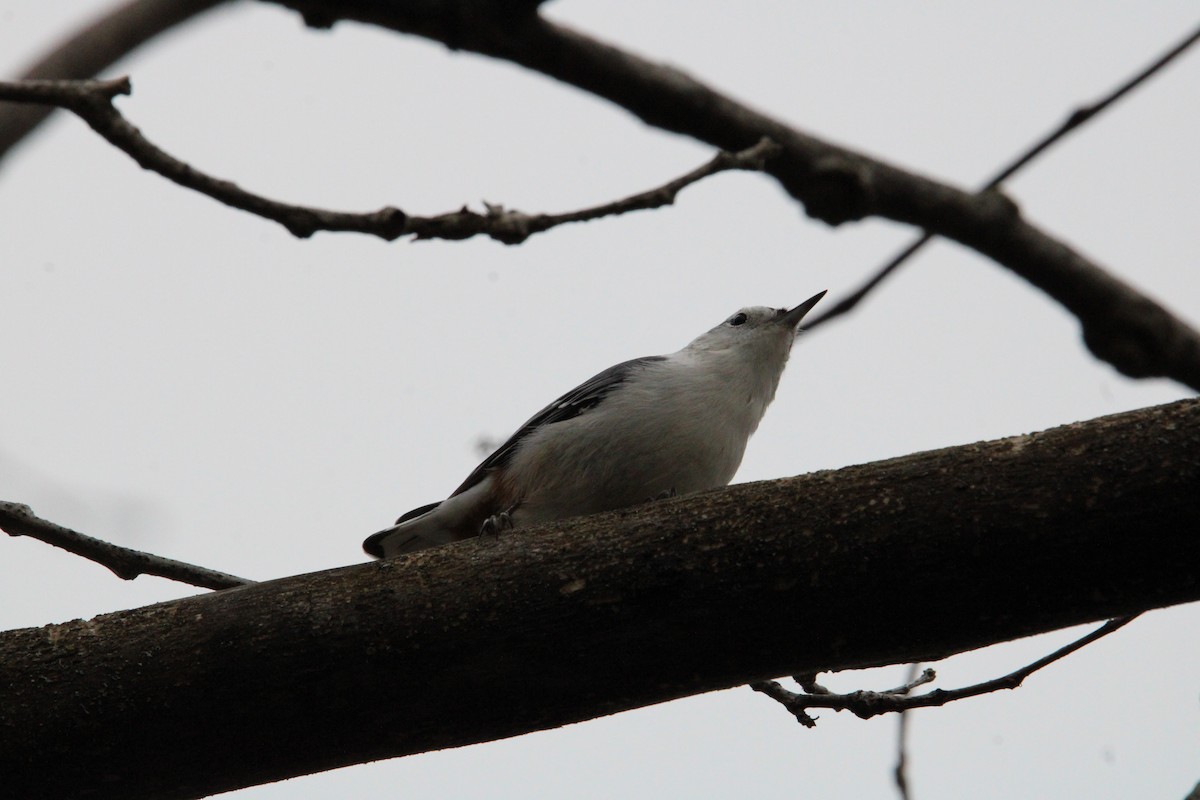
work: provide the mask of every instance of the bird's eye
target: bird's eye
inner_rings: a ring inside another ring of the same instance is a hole
[[[739,326],[745,323],[748,318],[745,313],[739,312],[729,319],[729,324],[732,326]]]

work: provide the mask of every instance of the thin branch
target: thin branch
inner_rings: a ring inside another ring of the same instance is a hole
[[[37,517],[27,505],[0,501],[0,528],[12,536],[28,536],[60,548],[102,565],[122,579],[131,580],[140,575],[153,575],[199,587],[217,590],[255,583],[243,578],[191,564],[119,546],[78,532]]]
[[[1200,40],[1200,26],[1182,40],[1100,100],[1078,108],[1068,115],[1062,124],[992,177],[983,187],[984,191],[995,188],[1068,134],[1075,130],[1118,101],[1152,77],[1185,52]]]
[[[407,216],[398,209],[387,207],[375,212],[362,214],[339,212],[285,204],[247,192],[232,182],[212,177],[175,158],[152,143],[113,106],[112,100],[116,95],[130,94],[132,88],[127,77],[108,81],[26,81],[0,84],[0,100],[54,105],[69,110],[78,116],[110,143],[134,159],[139,165],[183,186],[205,194],[223,203],[280,223],[297,237],[308,237],[318,230],[363,232],[391,240],[404,234]]]
[[[766,694],[782,704],[806,727],[815,727],[817,720],[806,712],[810,708],[831,708],[835,710],[850,709],[864,719],[888,711],[900,710],[892,708],[876,711],[865,716],[854,709],[859,708],[866,709],[876,704],[906,697],[911,691],[936,679],[936,673],[931,669],[925,669],[921,674],[900,687],[880,692],[862,690],[847,694],[834,693],[816,682],[816,673],[808,673],[794,676],[794,680],[801,686],[803,693],[790,692],[776,681],[760,681],[749,684],[751,689]]]
[[[1067,135],[1093,119],[1164,68],[1200,40],[1199,27],[1150,64],[1098,101],[1078,108],[1069,114],[1060,125],[1028,148],[986,182],[979,191],[985,192],[997,189],[1000,184],[1022,169]],[[805,326],[806,330],[811,330],[852,310],[886,278],[925,246],[935,236],[927,231],[896,254],[859,288]]]
[[[1087,635],[1026,666],[998,678],[954,690],[937,689],[921,695],[910,695],[912,689],[936,679],[936,672],[926,668],[918,679],[895,689],[881,692],[863,690],[842,694],[832,693],[815,683],[815,674],[795,676],[803,691],[799,693],[787,690],[776,681],[763,681],[750,684],[750,688],[767,695],[781,704],[805,727],[815,727],[816,720],[806,712],[813,708],[829,708],[837,711],[848,710],[864,720],[885,713],[900,713],[917,708],[942,706],[948,703],[1000,690],[1018,688],[1029,675],[1134,621],[1138,614],[1112,619]]]
[[[657,188],[591,208],[559,214],[528,214],[488,203],[483,214],[466,209],[430,217],[411,216],[390,205],[375,212],[359,214],[287,204],[248,192],[230,181],[212,177],[179,160],[154,145],[114,107],[113,98],[132,93],[128,77],[104,81],[42,81],[0,82],[0,100],[54,105],[75,113],[109,142],[135,160],[140,166],[225,204],[282,224],[296,237],[306,238],[319,231],[359,232],[390,240],[412,235],[417,240],[437,239],[458,240],[484,235],[506,244],[519,244],[535,234],[563,224],[591,220],[670,205],[680,190],[708,176],[731,170],[759,170],[782,149],[765,137],[753,146],[736,153],[720,152],[704,165]]]
[[[226,1],[224,0],[131,0],[90,21],[48,53],[22,72],[21,79],[53,79],[62,80],[91,78],[151,39]],[[54,109],[48,106],[27,105],[18,107],[0,108],[0,158],[41,123]]]
[[[908,765],[907,741],[911,716],[902,710],[899,714],[897,729],[897,761],[893,773],[899,796],[901,800],[911,800],[907,771]],[[907,681],[910,685],[916,680],[921,670],[921,665],[917,663],[909,664]]]
[[[827,313],[819,316],[811,323],[804,326],[805,331],[810,331],[822,324],[852,311],[862,300],[899,267],[907,261],[933,239],[934,235],[926,231],[890,259],[870,278],[856,290],[833,305]]]
[[[505,244],[519,244],[532,235],[566,223],[588,221],[638,210],[649,210],[673,204],[678,191],[711,175],[730,170],[761,171],[769,159],[778,155],[782,148],[765,137],[753,146],[738,152],[720,151],[707,163],[684,175],[656,188],[609,203],[573,212],[558,214],[528,214],[514,210],[507,210],[498,205],[486,204],[486,214],[478,214],[467,209],[431,218],[410,217],[407,233],[414,233],[417,240],[434,238],[459,239],[482,233]]]

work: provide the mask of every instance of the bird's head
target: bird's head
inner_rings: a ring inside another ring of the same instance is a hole
[[[700,352],[731,351],[744,351],[749,355],[754,354],[768,358],[775,354],[785,360],[790,350],[801,322],[806,315],[827,292],[823,291],[791,309],[760,306],[742,308],[720,324],[698,337],[689,344],[687,349]]]

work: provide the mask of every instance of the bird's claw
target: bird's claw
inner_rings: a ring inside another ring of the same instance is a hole
[[[484,522],[480,530],[480,536],[497,536],[504,531],[511,529],[513,526],[510,510],[503,510],[487,518]]]

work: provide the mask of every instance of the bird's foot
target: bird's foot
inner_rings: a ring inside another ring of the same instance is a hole
[[[649,499],[647,502],[653,502],[668,499],[676,496],[676,489],[673,487],[662,491],[655,496]]]
[[[487,518],[484,522],[480,530],[480,536],[497,536],[504,531],[512,529],[513,525],[511,514],[512,509],[507,509],[499,512]]]

